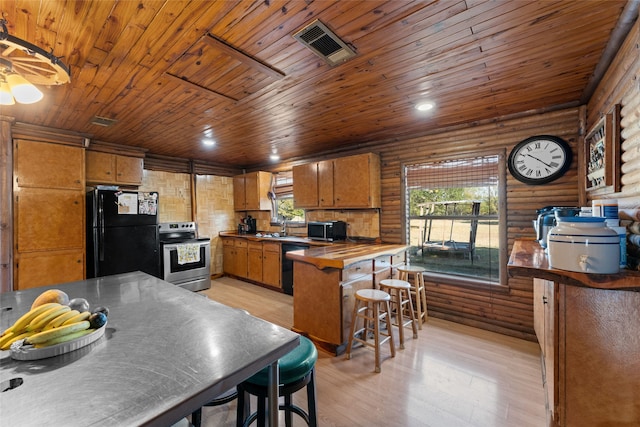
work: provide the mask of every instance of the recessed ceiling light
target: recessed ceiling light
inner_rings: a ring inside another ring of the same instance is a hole
[[[417,104],[416,103],[415,108],[419,111],[428,111],[434,108],[434,106],[435,106],[433,102],[422,102]]]
[[[215,145],[215,140],[211,139],[205,139],[201,142],[206,146],[211,146]]]
[[[276,153],[272,153],[270,156],[270,158],[272,161],[276,161],[280,160],[280,156]]]

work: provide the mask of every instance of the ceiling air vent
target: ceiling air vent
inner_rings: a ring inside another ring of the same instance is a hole
[[[117,120],[98,116],[94,116],[94,117],[91,121],[91,123],[97,125],[105,127],[107,127],[111,126],[117,122]]]
[[[316,54],[325,60],[329,65],[333,66],[342,63],[355,56],[357,53],[344,42],[319,20],[315,20],[304,28],[293,35],[294,38],[312,50]]]

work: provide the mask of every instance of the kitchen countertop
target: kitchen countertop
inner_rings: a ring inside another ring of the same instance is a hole
[[[509,276],[513,277],[520,276],[545,279],[564,284],[602,289],[635,290],[640,292],[640,272],[625,270],[615,274],[592,274],[554,269],[549,267],[548,255],[535,239],[518,239],[514,243],[507,268]]]
[[[0,352],[0,382],[4,387],[22,381],[20,385],[0,393],[1,425],[40,426],[102,425],[115,426],[150,425],[165,426],[170,425],[267,366],[277,380],[277,360],[298,345],[299,337],[295,333],[141,272],[135,272],[20,291],[3,293],[0,326],[3,330],[29,309],[33,300],[44,290],[54,288],[65,291],[70,298],[84,297],[94,306],[102,305],[110,309],[105,335],[90,345],[56,357],[30,361],[12,360],[9,350]],[[277,400],[270,401],[273,425],[277,425]],[[271,389],[277,393],[277,385]]]
[[[368,260],[381,256],[390,255],[395,255],[410,248],[406,245],[388,244],[339,243],[335,243],[330,246],[318,247],[288,252],[286,256],[294,261],[302,262],[315,265],[318,269],[331,268],[342,269],[359,261]]]
[[[251,241],[269,241],[287,243],[295,243],[304,244],[312,246],[325,246],[332,245],[335,243],[313,240],[305,237],[289,235],[289,236],[276,237],[270,236],[261,236],[259,237],[254,234],[240,234],[234,231],[230,231],[228,232],[219,232],[219,237],[229,237],[242,238]],[[262,233],[272,234],[273,233],[259,232]]]

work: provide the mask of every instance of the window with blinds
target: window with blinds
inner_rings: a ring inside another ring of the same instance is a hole
[[[293,176],[292,171],[285,171],[275,174],[275,180],[273,190],[275,197],[277,220],[278,223],[305,223],[305,211],[302,209],[295,209],[293,203]]]
[[[480,279],[484,281],[498,283],[500,271],[499,264],[499,200],[501,177],[499,163],[502,159],[497,154],[474,157],[417,163],[406,165],[404,171],[407,207],[407,241],[411,246],[411,264],[424,266],[429,271],[451,275]]]

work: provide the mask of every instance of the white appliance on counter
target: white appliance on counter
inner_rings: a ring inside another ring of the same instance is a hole
[[[192,291],[197,291],[210,288],[210,237],[198,237],[196,222],[168,222],[159,224],[159,237],[161,249],[162,278],[166,281]]]

